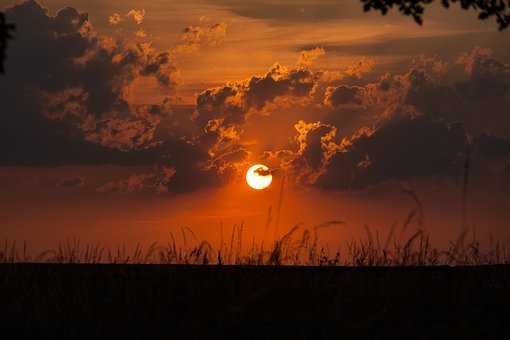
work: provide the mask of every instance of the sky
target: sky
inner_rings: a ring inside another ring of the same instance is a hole
[[[509,241],[510,155],[510,32],[498,30],[495,22],[478,20],[473,12],[431,6],[425,13],[423,27],[397,13],[364,13],[358,0],[258,0],[122,1],[76,0],[16,1],[0,0],[9,21],[16,24],[15,38],[7,50],[6,73],[0,76],[1,123],[0,128],[0,215],[4,220],[0,238],[26,241],[43,250],[70,236],[111,245],[165,240],[183,226],[193,229],[199,237],[217,241],[232,230],[233,225],[245,225],[248,237],[265,238],[282,234],[296,224],[313,225],[330,220],[346,221],[343,227],[324,231],[324,239],[337,244],[364,234],[365,224],[385,234],[394,223],[400,224],[417,205],[410,192],[417,194],[423,221],[413,221],[413,227],[426,229],[438,244],[445,244],[463,231],[461,205],[466,159],[469,158],[468,213],[467,227],[482,239]],[[245,185],[245,170],[258,162],[275,169],[273,185],[258,192]],[[275,218],[281,192],[283,196],[280,223]],[[270,208],[273,218],[268,231],[265,226]]]

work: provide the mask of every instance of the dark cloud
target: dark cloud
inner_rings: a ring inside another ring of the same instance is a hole
[[[264,114],[265,107],[278,99],[310,99],[320,76],[305,68],[301,67],[290,69],[276,63],[264,76],[252,76],[249,80],[230,83],[224,86],[204,91],[197,98],[195,120],[201,131],[198,140],[201,145],[207,146],[210,158],[209,168],[216,168],[223,172],[230,164],[242,162],[251,153],[241,143],[241,137],[245,123],[250,114]]]
[[[109,151],[93,146],[88,146],[86,141],[114,150],[126,151],[147,149],[158,143],[155,139],[155,131],[165,108],[158,104],[151,106],[137,106],[128,102],[124,93],[137,77],[146,76],[156,78],[162,86],[170,89],[175,85],[171,79],[175,69],[166,53],[158,53],[142,45],[129,47],[97,34],[88,20],[88,16],[70,7],[62,9],[52,16],[35,1],[28,1],[6,9],[6,16],[20,28],[10,50],[12,57],[7,63],[8,71],[7,76],[0,79],[0,99],[4,111],[1,137],[4,148],[3,163],[23,159],[29,163],[41,158],[40,153],[53,153],[52,159],[79,161],[81,153],[83,163],[97,162],[100,155]],[[93,149],[97,149],[98,157],[86,158]],[[58,146],[58,144],[70,144],[75,147]]]
[[[504,192],[510,192],[510,137],[501,137],[484,133],[473,139],[473,154],[471,163],[475,173],[484,176],[497,179],[499,182],[499,189]]]
[[[509,66],[497,60],[488,49],[474,48],[452,62],[447,62],[437,57],[416,57],[405,72],[395,74],[389,73],[383,74],[377,81],[356,85],[342,84],[327,88],[325,101],[332,109],[324,121],[340,128],[349,127],[346,131],[350,134],[353,128],[376,123],[378,119],[413,112],[452,122],[462,122],[469,133],[475,135],[486,133],[505,135],[510,134],[510,118],[507,112],[510,102],[510,85]]]
[[[412,178],[430,176],[451,176],[458,175],[466,145],[465,131],[460,124],[450,124],[427,117],[396,117],[384,122],[374,130],[369,132],[363,132],[344,142],[345,146],[334,154],[327,169],[321,177],[317,180],[316,184],[321,187],[340,189],[355,188],[361,188],[390,180],[406,180]]]
[[[147,173],[134,174],[125,179],[112,181],[105,184],[98,188],[97,189],[98,192],[124,192],[126,193],[141,192],[167,193],[169,189],[170,183],[176,172],[174,168],[166,166],[160,166]]]
[[[448,65],[444,63],[432,62],[428,68],[415,69],[410,75],[410,86],[405,97],[405,103],[413,106],[420,112],[453,121],[462,121],[469,133],[475,135],[482,133],[505,135],[510,135],[510,119],[507,108],[510,104],[510,66],[496,59],[489,49],[479,48],[474,48],[457,59],[456,64]],[[456,68],[460,68],[463,73],[459,75],[455,74]]]
[[[299,121],[294,127],[298,133],[296,139],[298,147],[295,157],[290,163],[291,170],[296,174],[298,181],[308,184],[314,184],[319,176],[320,177],[326,169],[332,156],[337,150],[338,146],[335,142],[337,129],[333,126],[327,124],[323,124],[319,122],[313,123],[307,123],[303,121]]]
[[[491,159],[504,159],[510,157],[510,139],[487,134],[483,133],[475,139],[474,145],[476,145],[476,151],[483,156],[487,157]]]
[[[442,176],[455,177],[461,174],[469,142],[475,151],[477,173],[481,174],[489,168],[495,169],[496,163],[499,173],[509,165],[507,139],[510,134],[500,127],[508,127],[510,118],[507,113],[508,87],[508,66],[492,57],[490,51],[475,48],[450,65],[438,58],[421,57],[414,60],[406,72],[399,74],[384,74],[375,82],[362,85],[349,85],[348,79],[340,78],[339,85],[325,87],[322,106],[314,106],[315,110],[325,113],[323,122],[308,123],[300,120],[294,127],[297,131],[296,146],[277,152],[266,153],[264,158],[288,169],[298,182],[333,189],[363,188],[390,180],[405,180],[413,178]],[[449,78],[451,72],[457,73],[459,64],[463,70],[457,80]],[[498,161],[490,164],[486,161],[491,157]],[[490,134],[479,134],[487,130]],[[484,125],[474,123],[484,121]]]
[[[252,110],[262,110],[264,106],[279,97],[305,97],[311,94],[318,79],[319,75],[305,68],[288,69],[280,64],[275,64],[271,68],[264,76],[254,76],[245,81],[233,82],[221,87],[207,90],[201,93],[197,99],[197,121],[200,126],[204,126],[213,119],[222,119],[226,125],[240,123],[244,122],[248,113]]]
[[[221,22],[210,25],[189,26],[184,29],[181,37],[182,43],[175,47],[174,51],[178,53],[192,52],[198,50],[202,46],[215,46],[221,43],[224,39],[227,33],[228,24]]]
[[[362,96],[363,88],[358,86],[341,85],[337,87],[329,87],[324,101],[334,107],[338,107],[344,105],[352,104],[359,105],[362,103]]]
[[[310,71],[306,69],[298,69],[288,70],[277,63],[264,77],[255,77],[251,78],[247,85],[245,93],[246,104],[248,109],[252,108],[261,109],[267,103],[278,97],[284,96],[295,97],[303,97],[309,95],[313,89],[316,81],[316,76]]]
[[[475,99],[487,97],[502,97],[510,95],[510,66],[501,62],[493,57],[490,49],[476,47],[469,52],[464,54],[458,59],[458,63],[464,66],[465,71],[469,78],[466,82],[459,84],[458,87],[462,94],[471,98]]]
[[[395,116],[384,120],[372,128],[364,127],[348,138],[338,136],[337,128],[331,125],[318,122],[314,123],[298,122],[295,127],[297,131],[295,151],[288,150],[266,156],[269,161],[277,161],[278,165],[286,168],[288,172],[298,183],[337,190],[360,189],[392,180],[400,181],[424,177],[446,176],[450,177],[460,175],[468,141],[465,131],[461,124],[448,123],[444,121],[421,115],[422,116]]]
[[[437,57],[420,57],[413,59],[404,73],[384,74],[375,81],[365,80],[363,74],[373,68],[373,63],[361,63],[336,74],[299,68],[288,70],[278,65],[265,75],[203,92],[197,103],[197,120],[205,125],[205,135],[212,141],[210,151],[219,159],[225,160],[223,167],[228,166],[227,158],[220,155],[238,154],[257,159],[249,147],[244,148],[243,137],[245,125],[253,114],[272,115],[288,114],[300,107],[302,111],[310,110],[323,119],[315,122],[298,121],[294,126],[297,133],[294,144],[283,150],[265,149],[259,157],[275,167],[282,166],[300,183],[332,189],[362,188],[391,180],[405,180],[413,178],[442,176],[453,177],[460,175],[470,138],[484,131],[501,135],[501,127],[509,126],[509,118],[506,112],[508,96],[508,66],[494,59],[488,50],[475,48],[451,64]],[[498,148],[499,139],[475,139],[475,149]],[[481,157],[480,150],[473,157]],[[486,117],[493,117],[489,124]],[[499,157],[504,164],[506,158]]]
[[[74,177],[69,177],[61,178],[58,182],[58,186],[66,188],[73,188],[82,187],[84,186],[86,182],[84,177],[78,176],[72,176]]]
[[[364,74],[372,69],[373,62],[365,59],[343,70],[335,72],[314,71],[311,67],[314,61],[325,52],[320,48],[314,48],[306,51],[302,51],[295,66],[289,68],[277,63],[272,66],[266,74],[253,76],[246,80],[231,82],[226,85],[206,90],[198,95],[195,115],[195,121],[200,131],[197,141],[201,145],[207,147],[210,158],[208,168],[239,170],[247,166],[246,162],[256,159],[259,155],[254,153],[253,146],[245,142],[245,129],[258,117],[270,117],[279,127],[284,120],[290,125],[282,126],[281,135],[291,135],[294,122],[291,117],[299,117],[300,112],[309,111],[308,115],[322,116],[335,104],[332,95],[335,89],[331,86],[342,81],[348,82],[359,81]],[[256,132],[259,151],[271,151],[271,135],[263,136]]]
[[[175,173],[160,180],[162,174],[142,174],[141,186],[161,191],[161,185],[167,185],[173,191],[185,191],[219,183],[216,172],[206,169],[205,164],[209,158],[207,148],[193,143],[185,134],[189,130],[181,131],[177,121],[172,122],[177,69],[173,62],[175,51],[157,51],[149,41],[134,40],[129,42],[102,35],[95,31],[87,15],[69,7],[60,10],[53,16],[36,1],[30,0],[6,9],[8,19],[19,27],[16,38],[11,45],[6,77],[0,77],[0,100],[2,107],[0,118],[0,165],[29,165],[48,166],[92,164],[145,165],[161,164],[158,169],[172,168]],[[136,82],[146,78],[154,78],[167,96],[162,102],[140,105],[130,101],[129,94]],[[189,43],[187,39],[182,44],[201,44],[204,39],[209,43],[225,32],[225,26],[215,26]],[[168,131],[162,133],[159,128],[164,119]],[[125,182],[119,181],[117,187]]]

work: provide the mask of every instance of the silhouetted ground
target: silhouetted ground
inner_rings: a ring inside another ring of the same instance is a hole
[[[0,266],[0,323],[4,334],[7,329],[20,336],[38,336],[46,338],[89,339],[95,338],[156,339],[439,339],[510,339],[510,266],[452,267],[360,268],[330,267],[269,267],[138,265],[91,265],[5,264]]]

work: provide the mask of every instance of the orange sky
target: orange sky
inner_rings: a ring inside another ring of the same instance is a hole
[[[479,22],[473,13],[430,7],[422,27],[394,12],[384,18],[376,13],[363,13],[359,1],[302,0],[262,1],[208,0],[176,1],[158,0],[113,2],[98,0],[44,0],[49,13],[37,15],[52,18],[66,5],[88,14],[88,23],[68,28],[84,44],[91,44],[84,52],[74,52],[77,45],[61,45],[53,51],[31,50],[25,46],[37,46],[31,39],[53,39],[30,34],[30,27],[20,25],[7,65],[6,83],[20,81],[11,91],[16,97],[1,134],[3,145],[14,144],[0,168],[1,200],[0,214],[6,222],[0,237],[30,241],[43,248],[70,235],[111,244],[160,240],[181,226],[189,226],[205,238],[218,240],[220,222],[227,233],[233,224],[245,222],[250,234],[260,238],[269,206],[275,209],[281,175],[267,191],[254,192],[243,183],[244,170],[256,161],[287,169],[290,175],[282,216],[281,231],[301,222],[308,225],[337,218],[347,221],[346,229],[326,231],[326,239],[337,242],[361,235],[364,223],[386,231],[393,222],[401,222],[414,204],[399,188],[410,185],[423,199],[430,231],[440,243],[458,234],[460,185],[464,137],[477,145],[473,158],[474,177],[470,199],[470,225],[486,238],[491,233],[507,241],[509,157],[510,122],[506,108],[510,102],[510,32],[498,32],[493,22]],[[52,70],[52,58],[61,58],[66,68],[61,74]],[[19,11],[16,18],[28,24],[32,14]],[[66,135],[80,139],[75,146],[57,138]],[[343,186],[350,168],[354,169],[352,183]],[[25,71],[21,60],[41,69]],[[11,0],[0,0],[0,8],[13,6]],[[48,123],[48,131],[38,131],[39,122]],[[129,53],[136,50],[133,65],[129,65]],[[142,15],[135,21],[129,11],[135,10]],[[499,139],[477,139],[486,133]],[[466,131],[454,130],[459,121]],[[100,55],[109,53],[103,66]],[[303,51],[315,55],[309,61]],[[118,24],[108,19],[116,14]]]
[[[27,241],[31,249],[41,251],[55,246],[57,241],[78,238],[84,243],[100,243],[114,248],[122,245],[133,246],[138,242],[147,245],[155,241],[165,244],[171,232],[182,242],[181,227],[190,227],[198,238],[207,240],[217,245],[221,238],[222,229],[224,240],[229,238],[233,226],[244,224],[244,241],[250,244],[254,236],[259,243],[265,233],[268,209],[272,208],[273,220],[267,231],[266,240],[273,240],[281,178],[276,175],[274,184],[268,190],[258,191],[251,189],[240,180],[222,188],[176,195],[144,193],[98,193],[88,188],[103,182],[105,177],[115,177],[134,169],[96,168],[81,168],[29,169],[5,168],[0,172],[0,182],[4,189],[0,196],[3,203],[0,212],[4,225],[0,237],[10,240]],[[334,249],[346,246],[346,242],[365,237],[365,225],[384,239],[394,223],[401,226],[407,216],[416,206],[412,199],[401,192],[401,184],[393,182],[370,190],[354,192],[327,192],[314,189],[299,189],[286,187],[277,235],[281,236],[295,225],[302,223],[302,227],[309,228],[326,221],[337,220],[345,221],[345,225],[322,230],[320,240]],[[461,231],[460,187],[451,183],[433,181],[426,183],[416,181],[405,184],[413,188],[421,199],[424,209],[424,225],[436,246],[447,246],[449,241],[457,239]],[[469,201],[469,225],[483,245],[487,246],[491,237],[504,243],[510,241],[508,226],[509,214],[507,194],[498,191],[494,184],[489,187],[473,186]],[[88,179],[87,188],[60,188],[56,184],[67,173],[80,173]],[[412,233],[419,228],[416,219],[409,228],[408,233]]]

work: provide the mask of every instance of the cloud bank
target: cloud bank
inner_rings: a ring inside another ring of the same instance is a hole
[[[204,90],[198,94],[193,108],[185,118],[186,128],[175,117],[175,106],[179,83],[179,71],[175,61],[181,53],[195,52],[202,46],[216,46],[225,39],[227,27],[224,23],[186,27],[172,50],[158,51],[143,33],[126,41],[103,35],[95,30],[87,15],[67,6],[53,15],[35,1],[27,1],[7,9],[7,17],[20,28],[11,49],[5,77],[0,78],[0,98],[3,113],[0,128],[0,165],[46,165],[93,164],[144,165],[153,170],[105,184],[98,190],[128,192],[151,191],[189,191],[212,185],[221,185],[242,174],[248,165],[261,161],[284,169],[295,184],[337,190],[360,189],[387,181],[436,176],[456,177],[460,175],[467,150],[472,150],[481,170],[506,172],[510,154],[510,66],[494,57],[488,49],[474,48],[450,61],[428,56],[416,57],[402,73],[378,73],[376,62],[365,57],[352,66],[326,71],[316,67],[317,59],[327,52],[318,46],[300,52],[295,66],[285,66],[277,62],[265,73]],[[130,94],[139,82],[154,81],[164,95],[164,100],[141,105],[132,100]],[[114,13],[107,19],[115,27],[129,20],[140,29],[147,18],[146,11],[137,9],[124,14]],[[73,185],[79,182],[71,180],[66,184]]]

